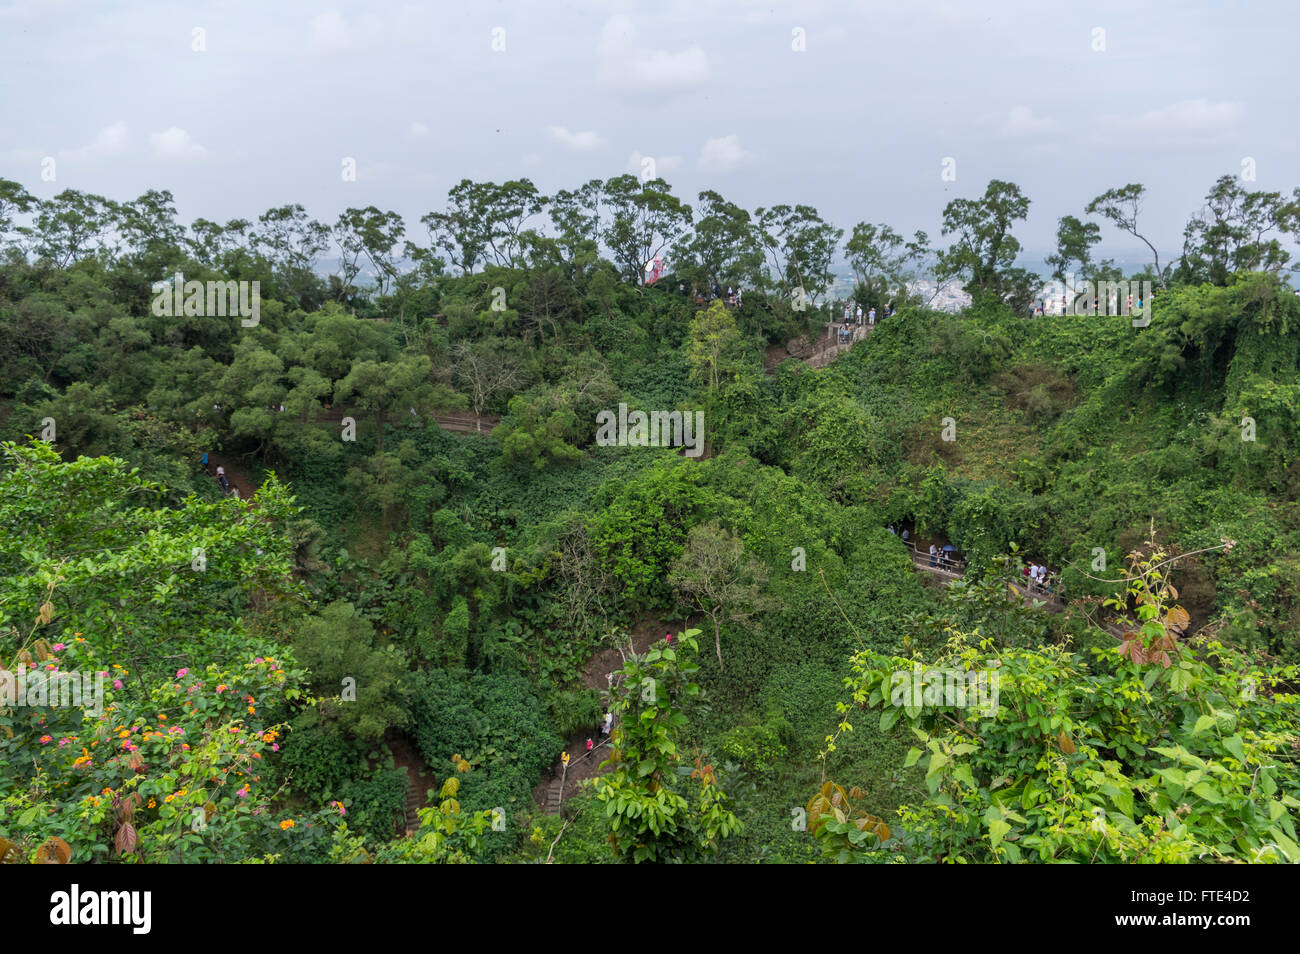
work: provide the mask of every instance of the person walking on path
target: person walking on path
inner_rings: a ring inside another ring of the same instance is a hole
[[[868,321],[869,326],[873,326],[876,322],[876,309],[873,307],[869,310]]]
[[[230,484],[224,470],[224,467],[218,466],[216,470],[216,478],[222,490],[223,494],[228,494],[230,490]]]
[[[856,309],[856,324],[861,325],[863,317],[863,311],[861,305],[859,304]]]
[[[938,551],[934,543],[929,545],[930,567],[936,567],[938,564],[937,557]]]

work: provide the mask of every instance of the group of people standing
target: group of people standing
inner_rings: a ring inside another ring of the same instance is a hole
[[[698,304],[705,304],[709,301],[722,300],[729,306],[738,307],[742,304],[743,290],[738,286],[733,287],[728,286],[724,293],[723,289],[719,286],[714,286],[711,293],[701,292],[696,285],[692,284],[689,297]],[[686,285],[683,281],[679,286],[679,294],[687,295]]]
[[[852,324],[860,326],[864,324],[864,312],[862,306],[851,301],[845,303],[843,314],[843,322],[845,326]],[[876,322],[877,310],[873,305],[865,314],[866,324],[873,327]],[[884,317],[889,317],[892,313],[892,309],[887,308]]]
[[[1044,593],[1052,594],[1055,583],[1055,575],[1050,573],[1044,565],[1031,564],[1023,569],[1022,576],[1030,589],[1036,588]]]
[[[877,310],[874,306],[869,308],[865,313],[860,303],[856,305],[852,299],[844,304],[842,326],[840,330],[840,337],[842,342],[847,341],[852,335],[852,328],[865,326],[869,328],[875,326],[877,319]],[[892,307],[886,307],[883,317],[890,317],[893,312]]]

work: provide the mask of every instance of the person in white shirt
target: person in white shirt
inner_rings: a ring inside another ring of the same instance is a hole
[[[856,309],[856,322],[858,325],[862,325],[863,311],[859,304]]]
[[[868,320],[868,325],[874,326],[876,319],[876,310],[873,306],[869,311]]]

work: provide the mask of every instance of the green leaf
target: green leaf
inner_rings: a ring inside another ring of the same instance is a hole
[[[914,747],[908,751],[905,761],[904,767],[912,767],[923,754],[922,750]]]
[[[1004,836],[1009,832],[1011,828],[1010,824],[1003,820],[999,819],[994,819],[989,824],[989,832],[991,845],[995,848],[1000,844]]]

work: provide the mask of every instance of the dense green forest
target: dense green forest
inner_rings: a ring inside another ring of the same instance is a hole
[[[807,205],[746,210],[709,191],[690,206],[664,182],[625,175],[545,196],[530,181],[462,182],[410,232],[396,212],[350,208],[329,226],[290,204],[251,220],[181,222],[166,191],[122,202],[69,189],[45,201],[0,178],[0,670],[0,860],[180,862],[1299,862],[1300,732],[1300,301],[1287,280],[1300,200],[1219,179],[1188,226],[1179,258],[1131,276],[1093,254],[1124,232],[1141,238],[1142,185],[1114,189],[1059,222],[1056,279],[1151,282],[1151,322],[1091,312],[1029,317],[1044,279],[1016,265],[1029,198],[1007,181],[945,208],[942,242],[866,222],[840,230]],[[855,271],[854,301],[882,316],[825,368],[800,360],[843,312],[826,294],[837,255]],[[601,413],[703,415],[703,449],[597,439]],[[60,673],[103,673],[103,707],[57,705],[31,687]],[[960,280],[974,300],[958,315],[928,309],[915,279]],[[929,693],[932,673],[993,679],[996,701]],[[212,310],[209,283],[256,283],[257,311]],[[909,553],[908,541],[956,548],[965,573],[935,574]],[[1051,596],[1025,591],[1029,564],[1052,569]]]

